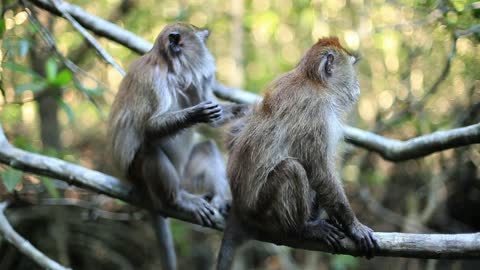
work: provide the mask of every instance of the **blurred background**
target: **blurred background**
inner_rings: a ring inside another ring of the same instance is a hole
[[[152,42],[166,24],[179,20],[212,30],[208,44],[216,59],[218,79],[226,85],[240,87],[259,94],[274,78],[294,67],[302,54],[320,37],[338,36],[343,44],[362,59],[357,66],[361,90],[360,100],[348,120],[351,125],[393,138],[405,139],[436,131],[480,122],[480,2],[463,0],[403,0],[381,1],[353,0],[252,0],[210,1],[98,0],[70,1],[95,15],[109,20]],[[53,156],[104,172],[110,172],[105,155],[106,117],[122,77],[117,71],[103,62],[69,23],[42,10],[31,8],[37,19],[32,21],[16,0],[2,0],[0,62],[0,121],[10,141],[20,148]],[[8,218],[19,233],[52,258],[75,269],[159,269],[158,252],[149,217],[145,212],[119,201],[74,187],[60,181],[28,174],[0,165],[0,199],[15,198],[15,203],[8,213]],[[348,145],[343,145],[341,172],[349,198],[359,219],[376,230],[419,233],[456,233],[480,231],[480,147],[476,145],[440,152],[421,159],[395,163],[383,160],[380,156]],[[378,257],[373,260],[299,250],[254,242],[243,248],[238,257],[236,269],[396,269],[480,269],[480,261],[444,261]],[[180,269],[211,269],[221,238],[220,233],[172,219],[172,225]],[[39,268],[5,241],[0,241],[0,269],[35,269]],[[124,69],[139,56],[120,45],[103,38],[97,39]],[[77,64],[81,69],[67,69],[65,58]]]

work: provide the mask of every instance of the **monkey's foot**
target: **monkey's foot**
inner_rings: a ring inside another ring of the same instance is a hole
[[[204,199],[202,197],[191,194],[184,192],[181,197],[183,197],[178,201],[177,206],[183,210],[193,213],[198,223],[204,226],[212,227],[215,222],[215,208],[211,205]]]
[[[373,230],[370,228],[357,221],[347,228],[347,233],[356,243],[359,247],[362,253],[368,259],[374,258],[375,251],[379,249],[377,239],[373,235]]]
[[[312,221],[306,223],[303,234],[307,237],[316,239],[325,242],[328,246],[334,250],[334,253],[338,253],[337,252],[344,247],[341,243],[341,239],[345,238],[345,236],[341,229],[337,227],[323,219],[319,218],[319,219]]]

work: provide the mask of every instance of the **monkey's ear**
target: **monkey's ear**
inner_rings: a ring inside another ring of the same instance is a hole
[[[207,39],[210,33],[208,29],[202,29],[204,30],[200,30],[196,32],[196,34],[201,40],[205,42]]]
[[[180,40],[181,38],[180,33],[176,32],[172,32],[168,35],[169,41],[169,46],[172,51],[177,53],[180,52],[181,48],[180,44]]]
[[[330,52],[327,53],[327,54],[323,56],[321,61],[320,64],[321,69],[320,70],[322,77],[326,78],[327,77],[331,76],[333,74],[333,70],[334,54]]]

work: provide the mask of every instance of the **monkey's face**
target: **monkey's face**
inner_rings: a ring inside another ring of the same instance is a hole
[[[160,49],[164,50],[170,58],[177,58],[183,56],[187,58],[187,59],[196,58],[200,55],[207,53],[208,51],[205,44],[210,32],[205,29],[200,29],[192,25],[185,23],[178,22],[166,26],[160,34],[156,42],[161,43]]]
[[[305,55],[299,65],[302,68],[309,78],[325,86],[336,94],[341,95],[348,95],[348,99],[356,99],[359,93],[359,86],[354,65],[358,59],[341,46],[337,38],[321,38]]]

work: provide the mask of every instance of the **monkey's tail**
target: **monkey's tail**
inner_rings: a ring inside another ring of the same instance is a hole
[[[177,265],[176,264],[176,256],[175,249],[172,236],[170,229],[169,223],[166,218],[158,214],[159,213],[151,212],[152,216],[154,228],[159,246],[160,250],[160,256],[162,268],[160,269],[169,270],[176,270]]]
[[[216,270],[231,270],[233,262],[236,251],[242,244],[248,240],[247,236],[245,232],[235,214],[233,209],[231,209],[225,228],[221,246],[218,257]]]

